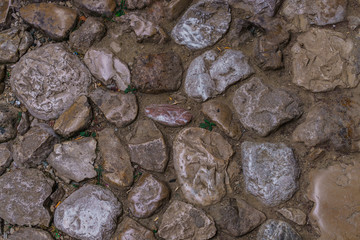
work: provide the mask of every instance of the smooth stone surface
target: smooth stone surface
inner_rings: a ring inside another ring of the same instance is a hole
[[[165,183],[159,180],[149,173],[144,173],[141,177],[136,183],[128,195],[129,208],[131,212],[135,217],[140,218],[145,218],[149,217],[164,204],[168,199],[170,195],[170,190]]]
[[[21,229],[10,235],[8,239],[11,240],[25,240],[23,239],[32,240],[53,240],[53,238],[49,232],[43,230],[31,228],[21,228]]]
[[[216,233],[216,229],[215,224],[211,216],[208,216],[203,210],[195,208],[193,205],[189,204],[176,200],[171,203],[171,204],[164,213],[163,217],[158,233],[159,237],[169,240],[177,240],[204,239],[204,240],[212,238]]]
[[[52,188],[55,183],[53,180],[47,177],[40,171],[36,169],[18,169],[0,176],[0,217],[11,224],[16,224],[21,226],[26,225],[40,225],[49,226],[51,218],[48,210],[44,207],[44,203],[50,195],[52,191]]]
[[[97,173],[94,169],[93,165],[96,158],[96,153],[95,153],[97,142],[92,138],[89,137],[74,141],[65,141],[60,144],[56,144],[53,151],[46,160],[56,171],[59,176],[64,179],[69,183],[71,179],[76,182],[80,182],[86,179],[97,177]]]
[[[236,8],[240,8],[250,12],[255,15],[265,15],[270,17],[274,16],[284,0],[241,0],[243,1],[235,0],[228,0],[228,1],[232,6]]]
[[[16,137],[16,130],[15,125],[17,121],[18,117],[18,110],[14,107],[4,102],[0,102],[0,143],[9,141],[10,140]]]
[[[118,92],[114,92],[106,90],[102,88],[98,88],[92,92],[91,91],[90,97],[93,102],[97,105],[104,114],[106,118],[109,122],[114,124],[118,127],[123,127],[129,124],[134,121],[137,115],[138,111],[138,106],[135,94],[128,93],[130,94],[125,94]]]
[[[19,60],[19,58],[25,54],[28,49],[33,43],[33,39],[32,35],[28,32],[16,27],[14,27],[1,32],[0,33],[0,63],[13,63]]]
[[[117,57],[109,50],[105,48],[92,48],[86,52],[84,59],[86,65],[92,74],[95,77],[106,85],[112,84],[113,82],[116,84],[117,88],[123,91],[130,85],[130,71],[125,63],[123,62]]]
[[[287,223],[279,220],[275,220],[271,219],[265,222],[261,227],[258,232],[257,236],[257,240],[300,240],[302,239],[300,235]]]
[[[5,171],[7,167],[9,167],[10,164],[12,160],[12,154],[10,146],[10,144],[5,143],[1,143],[3,144],[0,144],[0,175],[2,175]]]
[[[77,56],[68,52],[63,44],[49,44],[32,51],[21,58],[12,71],[10,82],[12,90],[20,101],[21,101],[32,115],[40,119],[47,120],[57,118],[67,109],[72,105],[79,96],[87,94],[87,89],[91,82],[91,75],[85,65],[81,62]]]
[[[153,240],[157,239],[154,236],[153,232],[143,226],[134,220],[126,216],[118,226],[116,231],[111,240]]]
[[[145,115],[155,121],[167,126],[177,127],[178,126],[183,126],[190,122],[192,118],[192,113],[179,106],[172,105],[168,104],[153,104],[148,106],[145,109]]]
[[[116,228],[116,224],[117,218],[122,214],[122,205],[111,191],[100,186],[88,184],[86,184],[66,198],[55,210],[54,225],[60,230],[72,237],[82,240],[94,239],[99,240],[109,240]]]
[[[299,225],[305,225],[306,223],[306,219],[307,217],[305,213],[299,209],[293,208],[282,208],[276,211],[286,218],[294,222]]]
[[[171,32],[172,37],[177,44],[184,45],[190,49],[195,50],[201,49],[210,46],[214,45],[217,41],[221,39],[228,29],[231,21],[231,15],[229,6],[226,2],[217,0],[215,1],[202,1],[191,6],[180,19]]]
[[[168,161],[168,156],[167,147],[161,132],[151,120],[141,120],[136,123],[133,131],[126,136],[126,140],[127,140],[130,151],[131,161],[138,164],[143,168],[150,171],[160,172],[164,172]]]
[[[102,176],[104,181],[108,183],[117,187],[128,187],[132,185],[133,181],[133,174],[134,170],[131,164],[129,154],[125,147],[120,140],[115,134],[114,130],[110,128],[106,128],[98,133],[98,144],[100,152],[102,156],[103,162],[103,167],[104,171]]]
[[[80,8],[84,9],[84,10],[96,15],[102,16],[111,17],[116,7],[116,3],[115,0],[74,0],[74,4]]]
[[[249,59],[240,51],[227,49],[219,54],[213,50],[209,50],[196,58],[190,63],[185,80],[185,91],[187,95],[197,101],[203,101],[216,96],[222,93],[231,85],[250,76],[254,71],[252,67],[248,64]]]
[[[232,102],[236,112],[237,112],[239,119],[246,129],[255,131],[259,136],[266,136],[277,129],[281,125],[295,118],[299,117],[302,113],[302,104],[296,95],[281,89],[275,89],[264,84],[260,78],[252,78],[251,80],[241,86],[234,94]]]
[[[182,64],[180,57],[175,53],[171,52],[166,53],[152,54],[144,54],[139,56],[135,59],[131,74],[132,74],[132,82],[137,89],[142,92],[147,93],[159,93],[169,91],[175,91],[180,87],[181,83],[182,75],[183,71]]]
[[[200,128],[191,127],[181,130],[176,137],[173,144],[173,154],[174,166],[180,186],[186,200],[192,203],[204,206],[207,206],[219,202],[226,194],[226,188],[225,183],[227,176],[227,172],[226,171],[230,158],[234,153],[231,146],[220,134]]]
[[[2,0],[2,2],[0,4],[0,30],[4,29],[5,28],[9,25],[11,16],[10,17],[11,9],[11,4],[10,0]]]
[[[297,161],[294,156],[293,150],[282,143],[258,143],[245,141],[241,145],[242,163],[242,167],[245,178],[245,183],[247,191],[260,199],[266,206],[276,206],[290,199],[296,191],[298,187],[297,179],[300,173]]]
[[[20,9],[20,16],[27,22],[31,25],[42,30],[48,35],[55,40],[63,40],[68,37],[69,33],[76,23],[77,15],[76,11],[73,9],[51,3],[33,3],[25,6]]]
[[[346,38],[342,33],[333,31],[334,30],[312,28],[311,30],[298,36],[297,41],[291,49],[293,60],[292,66],[294,75],[293,80],[295,84],[313,92],[324,92],[332,90],[337,87],[344,88],[352,88],[357,86],[359,82],[358,74],[359,70],[356,64],[356,58],[354,55],[354,44],[351,39]],[[333,49],[333,51],[325,51],[322,49]]]

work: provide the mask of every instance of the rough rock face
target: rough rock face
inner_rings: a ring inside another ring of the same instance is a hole
[[[202,1],[191,6],[185,13],[173,29],[171,35],[175,42],[181,45],[184,45],[190,49],[196,50],[211,46],[217,42],[227,31],[231,21],[231,17],[229,5],[225,2],[216,0],[217,1]]]
[[[204,239],[204,240],[212,238],[216,233],[216,228],[213,219],[200,209],[196,208],[190,204],[175,200],[173,201],[164,214],[158,233],[159,237],[169,240],[194,239]]]
[[[88,178],[93,178],[97,176],[97,174],[93,166],[96,156],[95,149],[96,151],[96,141],[92,138],[84,138],[79,140],[62,142],[61,144],[56,144],[53,151],[46,160],[56,171],[59,176],[68,182],[71,180],[78,182]]]
[[[77,15],[76,11],[73,9],[51,3],[34,3],[25,6],[20,9],[20,14],[23,19],[31,25],[44,31],[48,35],[52,38],[56,40],[62,40],[68,37],[69,33],[76,23]]]
[[[188,111],[178,106],[167,104],[154,104],[150,105],[145,108],[145,115],[155,121],[167,126],[177,127],[178,126],[183,126],[190,122],[192,118],[192,114]]]
[[[53,240],[53,237],[47,232],[39,229],[29,228],[21,228],[21,229],[10,235],[8,239],[11,240],[25,240],[23,239],[32,240]]]
[[[254,71],[248,62],[248,58],[240,51],[234,50],[226,50],[220,55],[213,50],[209,50],[193,60],[188,68],[185,83],[185,90],[188,95],[198,101],[203,101],[216,96],[222,93],[231,85],[250,76]]]
[[[12,90],[20,101],[24,104],[31,114],[37,118],[47,120],[59,117],[60,114],[70,107],[79,96],[87,94],[87,89],[91,81],[91,74],[78,58],[74,55],[66,51],[64,44],[49,44],[30,52],[20,59],[12,71],[10,82]]]
[[[324,92],[332,90],[337,87],[346,88],[352,88],[357,86],[359,82],[358,74],[360,70],[356,65],[356,59],[354,55],[354,46],[353,42],[341,33],[326,29],[322,29],[312,28],[311,30],[298,36],[297,41],[291,49],[293,60],[293,74],[294,72],[293,82],[298,85],[313,92]],[[331,49],[334,51],[324,51],[324,49]]]
[[[148,6],[152,3],[152,0],[128,0],[125,2],[127,9],[131,10],[134,9],[141,9]]]
[[[252,79],[240,87],[235,93],[233,99],[233,105],[238,115],[241,122],[245,128],[256,131],[256,133],[262,136],[266,136],[283,124],[295,118],[299,117],[302,113],[302,104],[298,98],[293,94],[281,89],[274,89],[263,84],[259,78],[252,78]]]
[[[0,4],[0,30],[4,29],[5,28],[9,25],[10,21],[10,15],[11,11],[10,9],[11,5],[10,0],[3,0]]]
[[[271,219],[265,222],[261,227],[258,232],[257,236],[257,240],[272,240],[276,239],[295,240],[302,240],[301,236],[287,223],[279,220],[275,220]]]
[[[259,143],[244,141],[241,146],[243,172],[245,177],[245,182],[247,191],[260,198],[263,203],[269,206],[275,206],[288,200],[289,200],[296,191],[298,186],[297,179],[299,175],[298,165],[291,148],[288,148],[284,143]]]
[[[165,12],[169,20],[173,20],[177,18],[187,7],[191,4],[192,0],[171,0],[171,1],[167,3]]]
[[[122,205],[111,191],[102,187],[90,184],[86,184],[78,190],[73,193],[58,206],[55,211],[54,224],[57,228],[72,237],[84,240],[90,239],[103,240],[109,240],[116,228],[116,221],[122,212]]]
[[[307,217],[305,213],[299,209],[293,208],[282,208],[276,211],[278,212],[286,218],[294,222],[299,225],[305,225],[306,223],[306,219]]]
[[[17,133],[21,135],[23,135],[29,130],[31,123],[30,121],[28,112],[18,112],[18,118],[19,124],[17,126]],[[21,114],[21,118],[20,116]],[[20,118],[20,122],[19,120]]]
[[[116,231],[112,238],[112,240],[154,240],[156,239],[151,231],[144,227],[140,224],[134,220],[126,216],[118,226]]]
[[[230,158],[233,154],[233,151],[231,146],[220,134],[200,128],[186,128],[179,132],[173,144],[173,152],[174,166],[181,189],[184,195],[185,199],[192,203],[207,206],[220,201],[226,195],[226,190],[225,181],[227,177],[226,169]]]
[[[15,125],[17,121],[18,117],[18,110],[10,105],[4,102],[0,102],[0,143],[8,141],[16,137],[16,130]]]
[[[12,153],[10,147],[10,145],[6,143],[2,143],[1,145],[0,143],[0,175],[2,175],[5,171],[7,167],[9,167],[10,164],[12,159]]]
[[[98,79],[106,85],[112,84],[113,82],[116,84],[117,88],[124,91],[130,84],[130,72],[126,64],[124,63],[109,50],[104,48],[103,49],[93,48],[85,53],[84,61],[87,66],[92,74]]]
[[[142,120],[137,122],[135,126],[133,131],[126,137],[130,151],[131,161],[137,163],[143,168],[147,170],[158,172],[163,172],[165,169],[168,161],[168,157],[167,148],[163,136],[161,132],[151,120]]]
[[[134,94],[125,94],[117,92],[113,92],[105,90],[102,88],[98,88],[93,91],[90,95],[91,100],[97,105],[104,114],[107,120],[112,123],[119,127],[123,127],[129,124],[134,121],[137,115],[138,111],[138,107],[136,97]]]
[[[14,27],[1,32],[0,33],[0,63],[13,63],[17,61],[21,56],[25,54],[28,49],[33,43],[33,38],[30,33],[22,29],[15,27]]]
[[[270,17],[274,16],[284,0],[241,0],[243,1],[235,0],[228,0],[228,1],[233,7],[238,8],[240,8],[249,11],[255,15],[265,15]]]
[[[111,16],[116,7],[116,3],[115,0],[74,0],[74,4],[79,7],[93,14],[109,17]]]
[[[49,226],[51,217],[48,211],[44,206],[45,200],[50,196],[54,182],[52,179],[48,178],[40,171],[36,169],[20,169],[7,173],[0,177],[0,217],[12,224],[16,224],[21,226],[26,225],[40,225]]]

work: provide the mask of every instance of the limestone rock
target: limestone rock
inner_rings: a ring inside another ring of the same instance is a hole
[[[1,30],[5,28],[10,24],[11,12],[11,5],[10,0],[3,0],[0,4],[0,30]]]
[[[75,10],[62,6],[51,3],[35,3],[24,6],[20,10],[20,14],[23,19],[31,25],[44,31],[50,37],[56,40],[63,40],[68,37],[69,34],[76,22],[77,14]]]
[[[229,5],[224,1],[215,0],[217,1],[202,1],[191,6],[180,19],[171,32],[172,37],[177,44],[184,45],[190,49],[195,50],[202,49],[214,45],[227,31],[231,21],[231,17]]]
[[[2,143],[1,145],[0,143],[0,175],[2,175],[5,171],[7,167],[9,167],[10,164],[12,160],[12,153],[10,147],[10,145],[6,143]]]
[[[241,146],[242,160],[242,167],[245,178],[245,183],[247,191],[261,199],[263,203],[269,206],[275,206],[288,200],[289,200],[296,191],[298,186],[297,179],[299,175],[299,170],[298,165],[291,148],[282,143],[259,143],[244,141]]]
[[[226,195],[226,190],[225,181],[227,177],[226,169],[230,158],[233,154],[233,151],[231,146],[220,134],[200,128],[186,128],[179,132],[174,141],[173,146],[173,154],[174,166],[181,189],[186,200],[192,203],[207,206],[218,202]]]
[[[154,240],[156,239],[151,231],[144,227],[140,224],[134,220],[126,216],[118,226],[116,231],[111,240]]]
[[[253,130],[261,136],[266,136],[283,124],[295,118],[299,117],[302,113],[302,104],[298,98],[293,94],[281,89],[275,89],[265,85],[259,78],[252,78],[252,79],[240,87],[235,93],[232,102],[241,122],[245,128]]]
[[[152,3],[152,0],[128,0],[125,2],[127,9],[131,10],[134,9],[141,9],[148,6]]]
[[[248,62],[248,58],[240,51],[236,50],[225,50],[220,55],[213,50],[209,50],[193,60],[188,69],[185,81],[185,90],[188,96],[192,97],[197,101],[203,101],[216,96],[222,93],[231,85],[250,76],[254,71]]]
[[[59,117],[64,111],[70,107],[79,96],[87,94],[87,89],[91,82],[91,75],[86,66],[82,64],[78,57],[66,51],[65,46],[61,44],[49,44],[28,53],[17,63],[12,71],[10,82],[12,90],[20,101],[24,104],[31,114],[36,117],[42,119],[47,120]]]
[[[33,43],[33,38],[30,33],[19,28],[15,27],[14,27],[1,32],[0,33],[0,63],[13,63],[18,61],[21,56],[25,54],[28,49]]]
[[[145,109],[145,115],[155,121],[167,126],[177,127],[178,126],[183,126],[190,122],[192,118],[192,114],[188,111],[178,106],[167,104],[154,104],[147,106]]]
[[[113,92],[105,90],[102,88],[98,88],[93,91],[90,95],[91,100],[97,105],[104,114],[107,120],[112,123],[119,127],[123,127],[129,124],[134,121],[137,115],[138,111],[138,107],[136,97],[134,94],[125,94],[118,92]]]
[[[216,233],[216,228],[213,219],[209,216],[202,210],[196,208],[190,204],[175,200],[173,201],[164,214],[158,233],[159,237],[169,240],[187,240],[204,239],[204,240],[212,238]]]
[[[257,236],[257,240],[272,240],[276,239],[293,240],[302,240],[301,236],[287,223],[279,220],[275,220],[271,219],[265,222],[261,227],[258,232]]]
[[[43,230],[32,228],[21,228],[21,229],[10,235],[8,239],[11,240],[25,240],[23,239],[32,240],[53,240],[53,238],[50,234],[49,232]]]
[[[116,7],[116,3],[115,0],[74,0],[74,4],[80,8],[93,14],[101,16],[111,17]]]
[[[48,178],[40,171],[36,169],[19,169],[5,174],[0,177],[0,217],[11,224],[16,224],[21,226],[26,225],[40,225],[49,226],[51,218],[48,210],[44,207],[44,203],[51,193],[54,182],[52,179]]]
[[[265,15],[270,17],[274,16],[284,0],[241,0],[243,1],[235,0],[229,0],[229,2],[232,6],[236,8],[240,8],[250,12],[255,15]]]
[[[191,0],[172,0],[166,4],[166,10],[165,10],[167,17],[169,20],[173,20],[177,18],[190,4],[193,1]]]
[[[306,223],[306,214],[302,211],[300,209],[292,208],[282,208],[276,211],[278,212],[286,218],[294,222],[299,225],[305,225]]]
[[[10,140],[16,137],[16,130],[15,125],[17,121],[18,115],[18,110],[10,105],[4,102],[0,102],[0,143],[9,141]]]
[[[57,228],[70,236],[81,240],[94,239],[109,240],[116,228],[116,224],[117,218],[122,214],[122,205],[111,191],[100,186],[88,184],[86,184],[73,193],[58,206],[55,211],[54,224]]]
[[[126,137],[130,151],[131,161],[138,164],[143,168],[150,171],[161,172],[165,170],[168,160],[168,154],[166,144],[164,140],[163,136],[161,132],[151,120],[142,120],[137,122],[135,126],[133,131]]]

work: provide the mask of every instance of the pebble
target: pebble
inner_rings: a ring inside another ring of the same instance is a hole
[[[192,117],[192,113],[186,110],[181,107],[168,104],[153,104],[148,106],[145,109],[145,115],[153,120],[162,124],[168,126],[174,127],[183,126],[187,124],[191,121]]]
[[[270,219],[265,222],[260,228],[257,235],[257,240],[275,240],[273,239],[280,240],[302,240],[301,236],[287,223],[279,220]]]

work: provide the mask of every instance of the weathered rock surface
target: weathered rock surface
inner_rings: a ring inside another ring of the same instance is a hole
[[[50,37],[56,40],[63,40],[68,37],[69,34],[76,22],[77,14],[75,10],[70,8],[51,3],[35,3],[24,6],[20,10],[20,14],[23,19],[31,25],[44,31]]]
[[[101,16],[111,17],[116,7],[116,3],[115,0],[74,0],[74,4],[80,8],[93,14]]]
[[[148,6],[152,3],[152,0],[129,0],[125,2],[127,9],[131,10],[134,9],[140,9],[144,8]]]
[[[87,66],[92,74],[106,85],[114,83],[116,84],[117,88],[124,91],[130,84],[130,71],[125,63],[124,63],[109,50],[104,48],[100,49],[101,48],[92,48],[85,53],[84,61]]]
[[[180,240],[182,239],[187,240],[204,239],[204,240],[212,238],[216,233],[216,229],[215,224],[212,218],[206,214],[203,210],[196,208],[190,204],[175,200],[173,201],[164,214],[158,233],[158,235],[162,238],[170,240]]]
[[[1,143],[3,144],[0,144],[0,175],[2,175],[5,171],[7,167],[9,167],[10,164],[12,160],[12,153],[10,148],[10,144],[5,143]]]
[[[130,161],[130,157],[125,147],[118,138],[115,134],[114,130],[110,128],[107,128],[98,133],[98,144],[100,152],[102,156],[103,162],[103,167],[104,171],[102,176],[104,181],[108,183],[117,187],[128,187],[132,185],[133,181],[133,173],[134,171]]]
[[[134,94],[125,94],[118,92],[107,91],[102,88],[98,88],[93,91],[90,95],[91,100],[97,105],[104,114],[108,121],[114,124],[118,127],[123,127],[129,124],[134,121],[137,115],[138,111],[138,107],[136,97]]]
[[[250,76],[254,71],[248,62],[248,58],[240,51],[236,50],[225,50],[220,55],[213,50],[209,50],[193,60],[188,68],[185,83],[185,90],[188,95],[198,101],[203,101],[216,96],[222,93],[231,85]]]
[[[15,125],[17,121],[18,117],[18,110],[10,105],[4,102],[0,102],[0,143],[8,141],[16,137],[16,130]]]
[[[352,16],[348,16],[347,18],[348,22],[348,26],[351,30],[355,30],[359,25],[360,27],[360,17]]]
[[[255,15],[265,15],[270,17],[274,16],[284,0],[241,0],[243,1],[235,0],[228,0],[228,1],[232,6],[236,8],[240,8],[250,12]]]
[[[226,190],[225,181],[227,177],[226,169],[230,158],[233,154],[233,151],[231,146],[220,134],[200,128],[192,128],[183,129],[176,137],[173,144],[173,154],[174,166],[181,189],[186,200],[192,203],[207,206],[219,202],[226,195]]]
[[[165,13],[167,17],[169,20],[173,20],[177,18],[190,4],[193,1],[191,0],[172,0],[166,4],[165,9]]]
[[[0,4],[0,30],[4,29],[5,28],[9,25],[11,16],[10,17],[11,9],[11,5],[10,0],[3,0]]]
[[[88,178],[93,178],[97,176],[97,174],[93,166],[96,156],[95,152],[97,143],[93,138],[84,138],[79,140],[62,142],[61,144],[56,144],[53,151],[47,159],[47,162],[56,170],[57,174],[67,182],[71,180],[78,182]]]
[[[19,60],[20,57],[25,54],[28,49],[33,43],[33,38],[30,33],[20,28],[14,27],[1,32],[0,33],[0,63],[13,63]]]
[[[291,49],[293,60],[292,66],[294,75],[293,79],[293,83],[313,92],[324,92],[332,90],[337,87],[344,88],[352,88],[357,86],[359,82],[358,75],[360,71],[356,65],[356,59],[354,55],[354,46],[353,42],[341,33],[326,29],[322,29],[312,28],[311,30],[298,36],[297,41]],[[322,49],[332,49],[332,51],[325,51]]]
[[[70,107],[79,96],[87,94],[87,89],[91,81],[91,75],[85,65],[74,55],[68,52],[63,44],[49,44],[30,52],[20,59],[12,71],[10,82],[12,90],[20,101],[24,104],[30,113],[34,116],[41,119],[47,120],[59,117],[64,111]]]
[[[28,112],[18,112],[18,119],[17,119],[19,122],[17,126],[17,133],[21,135],[23,135],[29,130],[31,123],[30,121]],[[20,118],[20,122],[19,120]]]
[[[170,195],[170,191],[166,184],[148,173],[145,173],[136,183],[130,192],[128,196],[129,208],[131,212],[135,217],[140,218],[145,218],[149,217],[164,204],[168,199]]]
[[[5,174],[0,177],[0,217],[12,224],[16,224],[21,226],[26,225],[40,225],[49,226],[51,217],[48,211],[44,206],[44,203],[51,193],[54,182],[52,179],[48,178],[40,171],[36,169],[19,169]]]
[[[151,120],[142,120],[137,122],[134,128],[133,132],[129,133],[126,137],[130,151],[131,161],[138,164],[143,168],[147,170],[158,172],[162,172],[165,170],[168,160],[168,156],[167,147],[161,132]]]
[[[291,148],[282,143],[259,143],[244,141],[241,146],[242,160],[242,167],[245,178],[245,182],[247,191],[261,199],[263,203],[269,206],[275,206],[288,200],[289,200],[296,191],[298,186],[297,179],[299,175],[298,165]]]
[[[306,219],[307,217],[305,213],[299,209],[293,208],[282,208],[276,211],[278,212],[286,218],[294,222],[299,225],[305,225],[306,223]]]
[[[154,240],[156,239],[151,231],[144,227],[140,224],[134,220],[126,216],[118,226],[116,231],[112,238],[112,240]]]
[[[10,235],[8,239],[11,240],[25,240],[23,239],[32,240],[53,240],[53,238],[50,234],[49,232],[43,230],[32,228],[21,228],[21,229]]]
[[[175,91],[180,87],[183,70],[181,60],[179,56],[176,53],[168,52],[165,53],[141,55],[136,58],[132,70],[132,82],[139,91],[147,93],[157,93],[169,91]]]
[[[192,113],[178,106],[167,104],[153,104],[148,106],[145,109],[145,115],[155,121],[167,126],[177,127],[178,126],[183,126],[190,122],[192,118]]]
[[[202,1],[191,6],[185,13],[173,29],[171,33],[172,37],[177,44],[184,45],[190,49],[196,50],[211,46],[217,42],[227,31],[231,21],[231,17],[229,5],[225,2],[216,0],[217,1]]]
[[[102,187],[94,185],[86,184],[78,190],[73,193],[58,206],[55,211],[54,221],[54,225],[60,230],[72,237],[84,240],[90,239],[105,240],[109,240],[116,228],[116,224],[117,218],[122,214],[122,205],[111,191]]]
[[[257,236],[257,240],[272,240],[276,239],[293,240],[300,240],[302,239],[300,235],[287,223],[279,220],[275,220],[271,219],[265,222],[261,227],[258,232]]]

